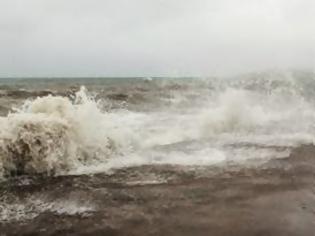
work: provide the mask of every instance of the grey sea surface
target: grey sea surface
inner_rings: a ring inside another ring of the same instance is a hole
[[[0,181],[0,235],[313,235],[315,227],[315,197],[314,193],[315,149],[313,145],[315,130],[315,73],[306,71],[269,72],[247,74],[231,78],[16,78],[0,79]]]

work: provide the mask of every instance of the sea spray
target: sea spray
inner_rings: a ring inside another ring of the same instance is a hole
[[[84,87],[71,98],[59,96],[48,96],[26,101],[22,107],[6,117],[0,117],[0,162],[2,175],[31,174],[45,174],[49,175],[94,173],[107,171],[112,168],[121,168],[138,165],[172,164],[181,165],[208,165],[224,161],[235,161],[259,158],[264,159],[288,155],[289,148],[303,144],[314,143],[315,121],[315,78],[311,77],[307,79],[291,77],[287,81],[285,76],[272,75],[264,79],[253,75],[253,77],[228,80],[216,80],[155,79],[149,82],[129,80],[101,81],[92,86],[89,78],[85,83],[103,100],[98,101],[87,95]],[[145,99],[141,100],[126,100],[128,110],[115,107],[103,112],[100,105],[112,99],[113,92],[124,94],[131,99],[134,95]]]
[[[6,117],[1,117],[0,122],[1,129],[0,134],[0,155],[1,175],[4,176],[28,174],[32,175],[36,174],[55,175],[64,174],[73,169],[79,168],[81,166],[95,164],[99,162],[106,162],[107,159],[125,149],[131,148],[132,143],[128,137],[130,132],[124,132],[114,121],[114,117],[108,113],[104,113],[99,109],[98,104],[92,97],[88,96],[83,86],[75,95],[72,99],[67,97],[53,96],[40,97],[32,101],[26,101],[22,107]]]

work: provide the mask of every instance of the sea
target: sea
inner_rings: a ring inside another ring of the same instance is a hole
[[[0,222],[29,222],[48,212],[59,215],[87,215],[97,211],[98,201],[89,195],[102,190],[100,182],[110,180],[110,184],[139,185],[143,186],[167,183],[172,178],[180,178],[165,171],[174,168],[180,170],[181,178],[189,178],[189,174],[198,172],[201,177],[204,170],[210,168],[232,168],[236,166],[258,168],[271,160],[287,158],[294,149],[303,145],[313,145],[315,138],[315,72],[300,70],[280,71],[274,70],[227,77],[182,77],[178,78],[158,77],[110,78],[0,78],[0,183],[1,187],[0,206]],[[89,191],[76,188],[70,193],[61,193],[49,187],[51,183],[58,180],[61,185],[82,186],[89,185]],[[115,173],[127,173],[122,178],[120,174],[113,179]],[[37,186],[40,190],[30,190],[31,186]],[[18,189],[7,192],[8,188]],[[159,171],[150,171],[157,167]]]

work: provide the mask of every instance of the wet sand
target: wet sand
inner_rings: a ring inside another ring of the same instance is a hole
[[[1,185],[0,194],[7,199],[11,196],[23,201],[31,196],[35,196],[50,201],[75,199],[83,204],[93,204],[94,209],[81,214],[74,214],[70,215],[51,212],[43,212],[33,219],[0,223],[0,235],[181,235],[216,235],[220,236],[273,235],[279,236],[298,235],[314,235],[315,225],[315,146],[304,146],[294,150],[290,157],[283,159],[273,160],[259,167],[242,167],[235,165],[231,165],[223,167],[193,168],[174,166],[151,166],[137,167],[120,170],[111,174],[100,174],[92,176],[82,176],[28,179],[29,184],[21,184],[21,179],[13,180]]]

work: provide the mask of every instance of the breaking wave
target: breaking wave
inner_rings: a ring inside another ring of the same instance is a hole
[[[5,117],[0,117],[0,176],[44,174],[49,175],[78,174],[102,172],[108,169],[151,164],[206,165],[227,161],[247,160],[253,158],[267,159],[287,156],[291,148],[301,144],[314,143],[315,123],[315,74],[290,74],[290,76],[275,73],[252,75],[248,78],[220,79],[157,79],[140,81],[120,80],[97,84],[92,89],[102,101],[89,96],[83,86],[73,97],[54,96],[50,95],[27,101],[19,108]],[[114,100],[124,100],[124,109],[105,103]]]
[[[92,98],[88,96],[83,86],[72,98],[57,96],[49,96],[38,98],[32,101],[26,101],[22,107],[6,117],[1,117],[0,122],[0,172],[2,176],[7,176],[27,174],[37,174],[54,175],[63,174],[82,165],[90,165],[100,162],[104,162],[113,155],[117,155],[125,149],[132,148],[131,134],[124,130],[115,123],[115,115],[110,113],[103,113],[99,108],[99,103]]]
[[[314,105],[301,96],[292,94],[286,94],[278,92],[266,94],[248,90],[232,88],[228,88],[215,95],[201,113],[200,123],[203,136],[208,136],[225,133],[252,134],[285,134],[290,135],[303,132],[310,134],[314,131],[315,113]]]

